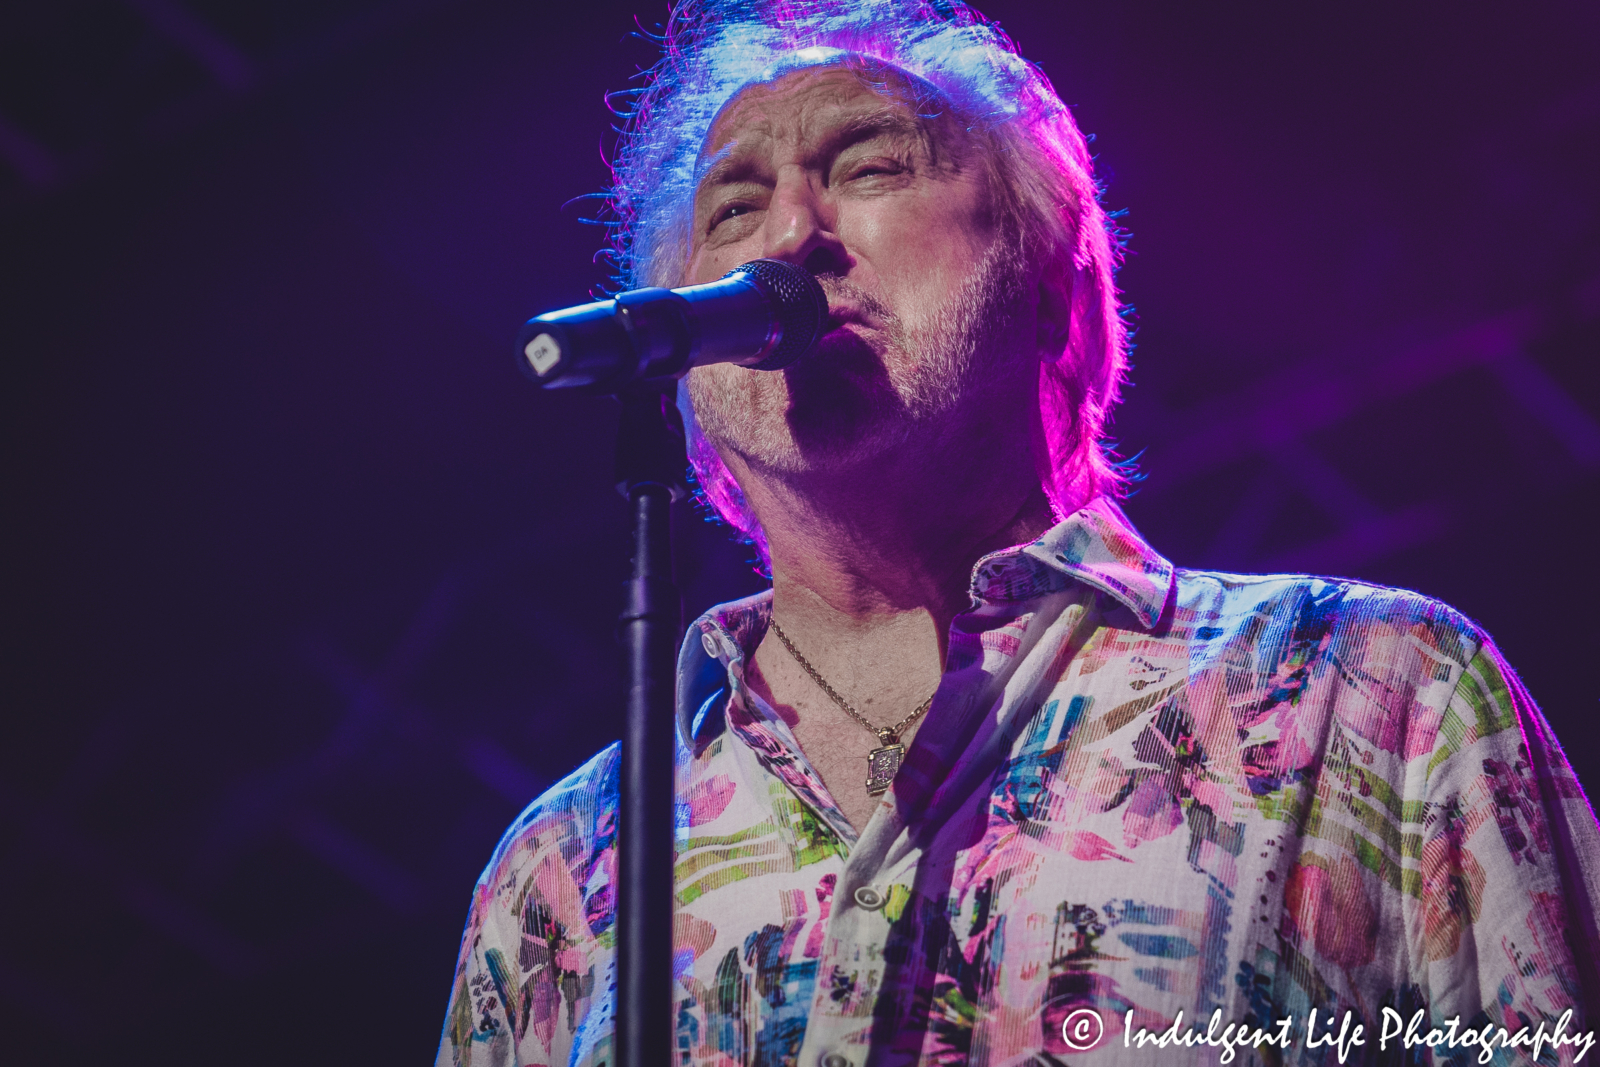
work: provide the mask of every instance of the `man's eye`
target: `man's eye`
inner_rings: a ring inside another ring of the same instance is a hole
[[[717,214],[714,220],[715,224],[720,224],[725,221],[748,214],[752,209],[748,204],[731,204],[722,208]]]
[[[872,177],[897,175],[903,172],[905,168],[899,164],[884,160],[878,160],[862,164],[850,171],[848,176],[849,180],[853,180]]]

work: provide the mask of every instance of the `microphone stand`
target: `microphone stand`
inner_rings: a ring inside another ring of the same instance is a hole
[[[675,403],[675,383],[660,380],[686,371],[698,353],[709,362],[731,360],[761,372],[783,368],[811,350],[827,325],[828,300],[816,278],[800,265],[772,258],[744,263],[717,282],[674,289],[646,288],[536,317],[525,324],[517,341],[521,367],[537,384],[611,392],[618,381],[647,380],[615,391],[623,405],[617,452],[617,485],[629,502],[634,524],[634,562],[618,630],[627,660],[628,698],[621,759],[616,894],[617,998],[615,1003],[616,1067],[669,1067],[674,1053],[672,974],[675,837],[676,657],[683,626],[681,597],[674,584],[670,532],[671,504],[687,495],[687,464],[683,424]]]
[[[623,404],[616,460],[618,488],[629,501],[633,524],[634,556],[618,633],[626,654],[627,704],[621,757],[616,938],[618,987],[614,1014],[618,1067],[669,1067],[674,1046],[672,983],[675,835],[676,659],[683,628],[681,595],[674,584],[670,523],[672,503],[687,496],[685,437],[673,385],[640,385],[618,395]]]

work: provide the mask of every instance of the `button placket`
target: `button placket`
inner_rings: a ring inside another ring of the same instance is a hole
[[[892,846],[905,832],[889,811],[880,810],[863,830],[840,875],[835,905],[830,915],[799,1063],[804,1067],[823,1067],[824,1056],[840,1055],[839,1067],[858,1067],[870,1057],[868,1050],[872,1019],[859,1013],[881,994],[884,939],[890,928],[884,910],[890,903],[890,881],[898,885],[909,862],[903,857],[891,865],[885,862]],[[832,984],[823,978],[837,972],[851,977],[851,992],[845,1002],[831,998]]]

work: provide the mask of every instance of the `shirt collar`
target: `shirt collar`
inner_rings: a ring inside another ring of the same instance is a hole
[[[1146,543],[1116,503],[1102,496],[1080,509],[1033,542],[993,553],[977,561],[970,589],[974,602],[1012,602],[1029,599],[1064,588],[1065,581],[1078,580],[1102,591],[1128,608],[1146,629],[1154,627],[1164,613],[1175,582],[1174,566]]]
[[[982,603],[1017,603],[1063,590],[1075,580],[1105,593],[1129,609],[1146,629],[1155,627],[1166,610],[1175,582],[1175,568],[1144,541],[1120,508],[1108,498],[1097,498],[1033,541],[982,557],[975,566],[969,590],[975,606]],[[771,617],[771,589],[754,596],[710,608],[689,627],[679,656],[678,709],[681,736],[692,745],[706,743],[721,730],[720,705],[730,670],[742,674],[744,660],[764,635]]]

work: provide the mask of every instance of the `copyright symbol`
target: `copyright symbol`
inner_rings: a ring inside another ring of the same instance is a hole
[[[1095,1047],[1099,1042],[1103,1034],[1103,1021],[1095,1010],[1086,1007],[1074,1010],[1062,1022],[1062,1040],[1070,1051],[1086,1051]]]

